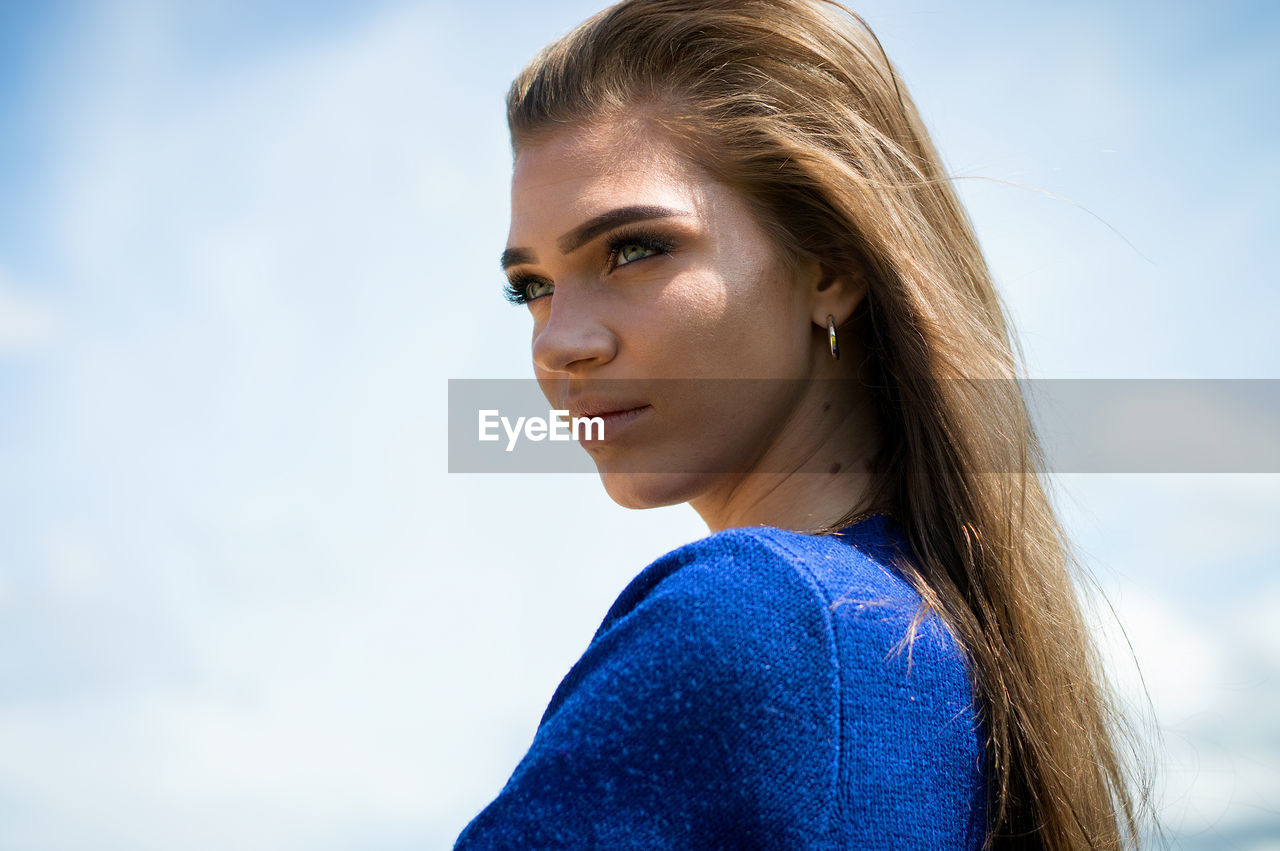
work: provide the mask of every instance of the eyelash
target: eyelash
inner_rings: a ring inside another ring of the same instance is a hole
[[[606,264],[608,272],[618,268],[618,259],[621,248],[637,245],[655,252],[649,257],[669,254],[676,247],[670,238],[656,231],[641,228],[618,232],[612,236],[606,244]],[[526,295],[528,286],[533,283],[544,282],[544,278],[526,273],[518,273],[511,276],[503,288],[503,293],[506,300],[514,305],[524,305],[536,299],[531,299]],[[644,257],[638,260],[650,259]]]

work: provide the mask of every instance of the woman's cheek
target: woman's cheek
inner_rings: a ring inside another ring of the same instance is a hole
[[[725,331],[725,319],[732,319],[733,307],[723,281],[715,275],[687,275],[667,286],[656,304],[662,316],[663,335],[669,338],[676,347],[697,351],[723,343],[729,335]]]

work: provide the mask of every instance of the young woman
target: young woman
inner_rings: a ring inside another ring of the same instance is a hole
[[[1109,703],[1070,579],[1071,551],[1038,476],[1044,467],[1018,386],[1010,329],[969,223],[908,94],[871,31],[856,15],[823,0],[629,0],[605,10],[541,52],[511,86],[507,107],[515,156],[510,240],[503,254],[511,298],[533,315],[533,365],[554,406],[604,419],[605,439],[586,442],[612,499],[634,508],[689,502],[713,533],[650,564],[623,593],[550,702],[532,746],[499,796],[462,832],[457,847],[842,848],[1116,847],[1135,840],[1137,826]]]

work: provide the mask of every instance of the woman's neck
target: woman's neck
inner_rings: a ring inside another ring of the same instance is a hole
[[[801,531],[813,531],[831,525],[856,507],[862,511],[875,483],[871,462],[880,444],[873,403],[865,386],[857,379],[811,381],[794,415],[751,472],[728,475],[690,502],[712,532],[746,526],[765,525]]]

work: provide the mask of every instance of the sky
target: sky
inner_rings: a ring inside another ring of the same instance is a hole
[[[537,49],[600,7],[584,2],[437,4],[402,2],[59,2],[0,5],[0,754],[0,849],[445,848],[511,775],[552,693],[623,586],[652,559],[707,532],[687,506],[632,512],[611,504],[594,475],[450,475],[446,458],[447,379],[530,376],[528,315],[504,303],[496,259],[506,241],[510,157],[501,102],[510,79]],[[896,64],[957,183],[1025,351],[1028,375],[1040,378],[1280,378],[1273,243],[1280,217],[1274,88],[1280,76],[1280,19],[1267,3],[877,3],[858,4]],[[1109,666],[1127,699],[1151,696],[1146,728],[1157,771],[1156,804],[1175,848],[1280,848],[1280,549],[1274,531],[1280,488],[1276,475],[1069,473],[1052,477],[1056,503],[1107,602],[1095,607]]]

